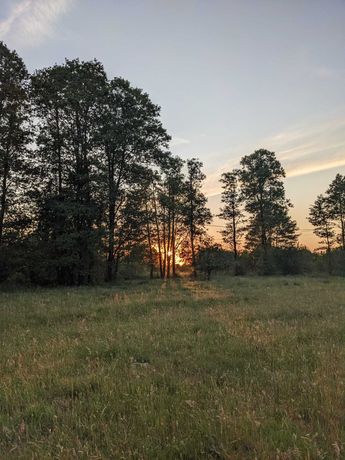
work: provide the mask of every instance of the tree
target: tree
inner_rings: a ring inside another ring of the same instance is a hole
[[[160,272],[161,278],[169,278],[171,275],[176,277],[176,260],[177,252],[186,234],[186,229],[184,219],[184,210],[185,190],[184,177],[182,171],[184,163],[179,157],[170,156],[161,166],[159,179],[155,181],[152,196],[153,201],[152,206],[155,229],[154,235],[156,235],[155,244],[158,249],[158,253]]]
[[[308,221],[315,227],[314,232],[321,240],[321,244],[324,244],[318,249],[325,250],[329,254],[334,243],[335,234],[332,221],[332,213],[329,201],[324,195],[319,195],[314,203],[310,208]]]
[[[4,43],[0,41],[0,248],[3,242],[5,227],[10,228],[10,220],[15,220],[16,205],[19,201],[22,188],[26,181],[24,175],[27,167],[25,155],[27,151],[27,144],[29,140],[29,108],[28,93],[27,89],[28,85],[28,74],[25,66],[22,60],[15,51],[10,51]]]
[[[296,224],[288,214],[288,209],[292,206],[285,196],[284,184],[282,180],[285,176],[285,171],[276,157],[274,153],[264,149],[260,149],[249,155],[242,158],[239,174],[241,182],[241,198],[244,203],[244,207],[249,216],[249,224],[247,228],[248,232],[246,237],[247,245],[250,249],[261,247],[266,255],[268,247],[277,246],[290,246],[295,244],[297,239]]]
[[[335,178],[330,185],[328,189],[326,194],[329,205],[330,216],[337,224],[340,229],[340,234],[338,238],[342,249],[345,250],[345,177],[338,173]]]
[[[145,240],[145,232],[143,231],[146,221],[145,195],[141,185],[133,185],[132,189],[126,193],[124,195],[121,199],[121,205],[117,211],[116,216],[116,225],[114,229],[114,239],[115,245],[113,249],[114,253],[114,264],[112,268],[112,279],[116,279],[120,261],[124,256],[129,254],[142,245]]]
[[[97,124],[101,107],[104,102],[106,91],[106,75],[102,64],[96,60],[87,62],[77,60],[66,60],[66,85],[64,91],[66,102],[65,113],[68,129],[67,133],[68,147],[72,153],[72,168],[69,178],[72,200],[74,207],[74,219],[75,230],[78,235],[77,245],[78,263],[76,270],[76,284],[83,284],[91,281],[91,269],[94,263],[96,242],[98,238],[97,231],[97,222],[100,218],[100,210],[96,198],[97,181],[98,177],[96,168],[98,162],[97,153],[95,149],[96,145]]]
[[[72,161],[67,142],[68,130],[67,120],[65,113],[67,102],[65,95],[67,71],[66,67],[62,65],[55,65],[55,66],[36,71],[31,77],[31,98],[34,106],[37,126],[37,131],[36,142],[37,148],[36,152],[37,158],[42,166],[39,178],[41,188],[44,183],[56,197],[62,198],[64,190],[67,186],[68,176]]]
[[[32,94],[36,112],[38,133],[37,139],[39,164],[41,164],[36,193],[38,210],[37,237],[47,244],[48,252],[56,263],[57,277],[59,282],[71,284],[83,284],[91,281],[91,272],[98,246],[101,209],[98,199],[98,162],[96,148],[96,128],[99,118],[100,109],[104,101],[106,89],[106,76],[102,65],[98,61],[83,62],[76,60],[66,60],[64,65],[48,68],[36,73],[32,79]],[[65,263],[70,263],[68,270]]]
[[[196,277],[196,246],[197,238],[205,233],[205,226],[211,222],[212,218],[211,211],[206,207],[207,199],[201,190],[202,184],[206,176],[201,170],[203,163],[194,158],[187,161],[187,176],[185,186],[186,190],[185,201],[185,223],[188,229],[191,254],[191,263],[193,270],[193,276]]]
[[[36,144],[35,157],[37,165],[36,170],[36,181],[31,195],[37,206],[36,223],[36,258],[40,253],[40,248],[44,248],[45,253],[49,257],[37,273],[32,269],[32,275],[42,281],[48,273],[48,280],[56,278],[59,284],[74,284],[74,271],[77,264],[77,257],[74,249],[77,244],[77,238],[73,225],[72,212],[74,208],[71,188],[69,180],[73,166],[73,155],[68,146],[68,126],[66,112],[67,101],[65,96],[67,73],[66,65],[55,65],[35,72],[31,77],[30,93],[36,120]]]
[[[203,242],[202,248],[200,247],[196,258],[196,262],[199,270],[205,274],[208,281],[211,279],[211,274],[216,270],[223,270],[227,267],[226,260],[226,252],[222,249],[220,245],[215,243],[211,240]]]
[[[222,174],[220,182],[222,183],[223,193],[222,191],[221,200],[224,205],[221,209],[220,217],[226,221],[226,228],[222,233],[224,241],[230,245],[230,247],[234,254],[234,259],[237,260],[239,242],[244,230],[242,225],[244,221],[244,216],[241,207],[239,177],[239,173],[236,169],[231,172]]]
[[[141,186],[169,155],[165,150],[169,138],[159,119],[160,108],[151,102],[148,95],[122,78],[107,79],[102,65],[98,61],[82,62],[76,59],[39,71],[32,77],[32,94],[35,105],[38,132],[37,141],[39,162],[42,166],[39,171],[36,198],[39,211],[37,229],[46,229],[40,234],[43,239],[49,239],[51,251],[55,258],[71,262],[71,270],[66,270],[66,265],[57,266],[57,276],[64,284],[67,273],[71,283],[84,283],[90,281],[95,257],[105,249],[107,256],[106,279],[111,280],[116,274],[119,261],[137,237],[137,229],[147,225],[141,197],[133,194],[144,190]],[[70,258],[66,257],[66,252],[70,251]]]
[[[281,206],[277,206],[274,211],[272,216],[275,224],[269,233],[269,239],[271,247],[286,249],[291,248],[296,246],[298,235],[297,231],[298,231],[296,222],[289,217],[287,207]]]
[[[114,273],[114,263],[119,264],[116,258],[115,249],[119,244],[116,240],[116,234],[120,234],[119,223],[124,226],[123,220],[118,218],[122,207],[128,203],[127,197],[136,186],[146,180],[151,174],[150,167],[159,164],[167,154],[164,150],[170,138],[163,127],[159,118],[161,108],[152,103],[147,93],[130,85],[128,81],[121,78],[115,78],[108,83],[106,99],[101,112],[98,131],[98,144],[102,153],[100,163],[103,176],[103,183],[106,193],[104,197],[106,213],[106,243],[107,259],[106,280],[112,281]]]

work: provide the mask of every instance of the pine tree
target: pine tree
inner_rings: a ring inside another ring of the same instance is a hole
[[[241,161],[241,169],[239,173],[241,184],[241,198],[244,203],[244,207],[249,216],[247,230],[248,230],[246,238],[248,248],[253,249],[261,247],[266,255],[268,247],[277,246],[290,246],[295,244],[297,239],[297,227],[288,214],[288,210],[293,205],[286,199],[284,185],[282,180],[285,176],[285,171],[273,152],[262,149],[254,152],[253,154],[243,157]]]
[[[244,222],[244,215],[241,207],[242,205],[240,197],[240,192],[239,173],[236,169],[230,172],[222,174],[221,180],[223,191],[221,196],[221,200],[224,206],[221,209],[220,217],[226,221],[226,228],[222,232],[224,242],[230,245],[230,247],[234,254],[234,259],[236,260],[238,256],[238,249],[240,240],[244,230],[243,224]]]
[[[314,232],[321,240],[322,246],[318,249],[324,250],[328,253],[330,253],[333,245],[335,237],[334,226],[332,220],[332,212],[331,208],[330,203],[326,197],[322,195],[319,195],[314,203],[310,208],[308,221],[315,227]]]
[[[335,178],[330,185],[328,189],[326,194],[330,209],[330,214],[331,218],[335,221],[340,230],[340,234],[338,236],[338,240],[342,249],[345,250],[345,177],[338,173]]]

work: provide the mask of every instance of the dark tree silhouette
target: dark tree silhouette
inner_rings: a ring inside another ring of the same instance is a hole
[[[220,182],[222,183],[223,193],[222,191],[221,200],[223,204],[219,217],[226,220],[226,228],[222,232],[224,242],[230,245],[230,247],[234,254],[234,259],[236,260],[238,256],[238,252],[239,242],[244,232],[244,215],[242,210],[240,193],[239,170],[232,170],[234,171],[222,174]]]
[[[10,51],[4,43],[0,41],[0,248],[4,239],[5,227],[10,232],[16,218],[16,206],[19,202],[19,198],[21,190],[20,183],[21,177],[27,174],[27,165],[25,159],[25,155],[29,139],[29,106],[27,86],[28,86],[28,74],[24,63],[15,51]]]
[[[106,280],[111,281],[113,277],[113,268],[116,257],[115,248],[118,244],[114,235],[120,231],[117,227],[118,215],[121,211],[121,207],[127,202],[127,194],[131,192],[133,185],[142,182],[145,177],[150,174],[149,169],[150,165],[159,165],[165,155],[164,149],[170,139],[159,120],[160,108],[152,103],[148,95],[138,88],[132,87],[128,81],[120,78],[115,78],[108,84],[106,101],[102,109],[99,127],[99,144],[103,153],[102,163],[104,182],[104,188],[107,192],[106,201],[107,219],[107,265]]]
[[[335,178],[331,183],[327,191],[326,195],[329,203],[330,209],[330,215],[337,225],[340,229],[340,233],[338,237],[338,240],[342,249],[345,250],[345,177],[338,173]]]
[[[244,207],[249,217],[246,240],[248,248],[253,249],[261,247],[266,255],[268,248],[273,246],[284,247],[294,245],[297,240],[297,227],[288,214],[288,209],[292,206],[285,196],[284,184],[282,180],[285,176],[285,172],[283,168],[273,152],[262,149],[256,151],[252,154],[242,158],[239,174],[241,182],[241,198],[244,203]]]
[[[63,64],[38,70],[30,77],[21,58],[0,41],[0,280],[6,279],[13,273],[37,283],[84,284],[104,277],[108,281],[115,280],[123,264],[135,261],[148,267],[151,279],[157,274],[162,278],[176,277],[179,256],[184,255],[196,277],[198,265],[209,276],[213,269],[224,269],[235,265],[237,275],[255,266],[261,272],[262,253],[266,265],[285,267],[279,271],[296,273],[302,270],[302,253],[297,246],[297,225],[288,214],[291,204],[285,195],[284,184],[285,171],[273,152],[261,149],[242,158],[239,169],[223,174],[220,180],[223,188],[220,215],[226,222],[223,238],[230,246],[236,262],[207,236],[206,229],[212,218],[202,188],[205,178],[200,161],[194,158],[186,161],[168,151],[169,136],[162,125],[159,107],[153,103],[145,92],[122,78],[108,79],[101,63],[97,61],[66,60]],[[345,177],[337,173],[324,196],[319,196],[310,210],[309,218],[328,255],[331,271],[331,253],[336,252],[339,261],[345,249]],[[246,251],[238,251],[245,234]]]
[[[206,207],[207,199],[201,190],[202,184],[206,177],[201,169],[203,165],[199,160],[194,158],[187,161],[187,176],[185,185],[186,187],[185,222],[188,228],[191,254],[191,262],[194,277],[196,277],[196,254],[197,250],[196,246],[197,238],[204,234],[206,225],[210,223],[212,219],[211,211]]]
[[[314,204],[310,208],[308,221],[315,227],[314,232],[321,240],[322,246],[319,248],[322,250],[326,250],[329,254],[333,245],[335,236],[334,227],[332,221],[332,213],[329,201],[326,197],[319,194]]]

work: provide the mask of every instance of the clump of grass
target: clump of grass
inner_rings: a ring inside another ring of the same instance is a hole
[[[345,348],[345,320],[343,280],[332,277],[327,283],[315,278],[249,278],[244,280],[220,277],[211,282],[190,282],[186,280],[140,284],[127,283],[114,287],[24,291],[0,294],[0,320],[1,338],[0,361],[0,457],[5,459],[30,458],[145,458],[274,459],[343,458],[345,437]]]

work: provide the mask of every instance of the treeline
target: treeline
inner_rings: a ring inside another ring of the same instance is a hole
[[[200,160],[193,158],[186,162],[169,152],[169,137],[160,120],[160,108],[151,101],[148,95],[122,78],[108,79],[101,62],[95,61],[67,60],[62,64],[39,70],[30,75],[20,57],[0,42],[0,281],[8,280],[47,284],[76,285],[115,279],[122,267],[146,267],[150,277],[168,278],[176,275],[179,263],[191,266],[193,276],[206,265],[201,262],[220,250],[205,233],[212,219],[202,187],[205,177]],[[225,220],[224,240],[231,248],[227,260],[235,261],[235,272],[240,274],[238,259],[248,254],[260,258],[265,273],[269,272],[271,250],[287,251],[297,247],[298,229],[288,213],[291,203],[286,199],[283,182],[285,172],[273,152],[259,150],[241,160],[241,168],[223,175],[221,179],[223,188],[221,217]],[[335,227],[339,219],[339,202],[335,205],[335,194],[330,191],[321,208],[338,210],[327,216],[327,238],[324,233],[325,222],[315,220],[316,230],[328,243],[329,252],[336,244]],[[344,244],[344,226],[341,239]]]
[[[156,266],[162,279],[176,274],[177,252],[183,251],[194,267],[199,240],[211,218],[201,187],[204,176],[201,163],[196,159],[191,159],[186,163],[168,151],[169,136],[159,120],[160,108],[152,103],[148,95],[122,78],[108,79],[101,63],[66,60],[64,64],[43,69],[29,75],[21,58],[2,43],[0,47],[0,180],[0,277],[3,281],[15,274],[36,283],[83,284],[102,278],[110,281],[116,278],[120,261],[134,256],[149,264],[152,277]]]
[[[327,272],[345,276],[345,177],[337,174],[325,194],[318,196],[315,202],[310,208],[309,221],[314,227],[314,232],[320,239],[320,245],[315,254],[298,244],[298,229],[295,221],[291,219],[288,212],[292,205],[285,195],[283,180],[285,173],[274,153],[262,149],[242,158],[239,168],[223,174],[220,180],[222,185],[222,206],[220,216],[225,222],[225,227],[222,233],[223,239],[230,251],[224,250],[220,245],[210,242],[202,247],[198,256],[198,264],[209,278],[213,270],[224,270],[234,274],[258,273],[263,274],[295,274]]]

